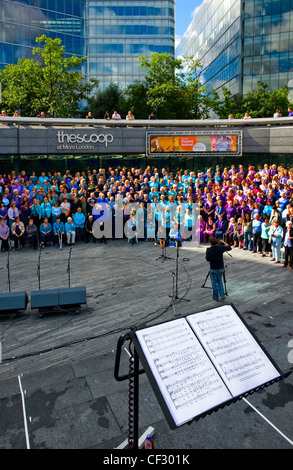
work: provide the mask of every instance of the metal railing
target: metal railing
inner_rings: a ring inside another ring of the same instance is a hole
[[[27,125],[37,125],[61,127],[76,127],[80,126],[85,127],[90,127],[94,126],[101,127],[153,127],[151,128],[159,127],[167,128],[174,127],[236,127],[261,126],[288,124],[293,126],[293,117],[271,118],[232,119],[216,119],[194,120],[137,120],[129,121],[124,119],[118,120],[90,119],[54,118],[12,117],[0,117],[0,124]]]

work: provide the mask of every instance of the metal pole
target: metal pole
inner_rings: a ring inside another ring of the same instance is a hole
[[[139,357],[137,352],[135,348],[134,349],[134,402],[133,400],[134,408],[134,425],[133,434],[134,440],[133,445],[133,449],[136,450],[138,449],[139,438],[139,434],[138,430],[139,426],[139,409],[138,411],[139,405]]]

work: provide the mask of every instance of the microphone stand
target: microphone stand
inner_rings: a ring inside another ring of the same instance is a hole
[[[170,260],[174,259],[173,258],[166,256],[166,248],[165,239],[164,242],[161,246],[162,250],[161,254],[156,260],[156,261],[160,259],[162,259],[162,263],[163,262],[167,259]]]
[[[58,229],[58,237],[59,245],[59,249],[62,250],[62,244],[63,242],[62,233],[60,229]]]
[[[10,250],[8,247],[7,260],[7,264],[6,262],[7,267],[8,281],[8,287],[10,293],[11,291],[10,276],[9,258],[10,256]]]
[[[175,292],[174,290],[174,281],[173,284],[173,295],[169,297],[172,297],[174,303],[174,300],[178,300],[179,299],[178,294],[178,275],[179,267],[178,269],[179,253],[179,248],[181,239],[177,239],[179,240],[175,240],[176,250],[177,248],[176,261],[175,280]],[[191,301],[189,299],[181,298],[180,299],[180,300],[183,300],[189,302]],[[173,275],[174,278],[174,273],[172,273]],[[175,296],[174,294],[175,293]]]
[[[70,247],[69,252],[68,265],[67,269],[68,277],[68,282],[70,288],[70,261],[71,257],[72,247]]]
[[[40,244],[39,251],[39,255],[38,259],[37,270],[38,279],[39,291],[41,288],[41,283],[40,274],[40,270],[41,254],[41,250],[42,244]]]

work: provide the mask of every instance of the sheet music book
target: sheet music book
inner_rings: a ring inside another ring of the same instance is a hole
[[[265,384],[280,377],[281,374],[264,349],[250,332],[233,305],[224,305],[218,308],[192,314],[184,318],[172,320],[162,324],[145,328],[134,332],[133,337],[139,356],[150,379],[170,426],[177,427],[207,412]]]

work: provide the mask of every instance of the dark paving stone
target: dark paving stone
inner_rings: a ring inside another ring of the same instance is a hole
[[[49,313],[40,318],[37,311],[29,310],[18,315],[0,316],[0,333],[3,356],[0,366],[0,449],[26,449],[23,415],[18,376],[25,391],[25,401],[31,447],[35,449],[113,449],[127,438],[129,430],[129,380],[115,381],[114,371],[118,339],[129,332],[133,325],[138,328],[166,321],[217,306],[213,300],[209,281],[202,287],[208,271],[205,255],[206,245],[191,249],[187,245],[180,251],[178,288],[179,300],[172,306],[175,254],[170,248],[167,254],[174,259],[161,262],[158,248],[143,242],[131,247],[123,240],[109,242],[107,246],[78,244],[73,251],[71,261],[71,286],[87,285],[87,305],[81,308],[79,314],[71,312],[57,312]],[[141,435],[149,425],[155,427],[155,444],[160,449],[289,449],[293,446],[252,408],[251,404],[292,441],[293,391],[293,373],[285,380],[247,397],[247,402],[243,400],[175,430],[170,430],[147,377],[144,373],[139,380],[139,430]],[[292,273],[270,263],[269,259],[235,249],[231,258],[225,258],[228,295],[224,303],[233,303],[256,336],[283,371],[293,366],[289,361],[293,333],[292,296]],[[38,290],[36,271],[38,256],[32,250],[13,254],[10,261],[13,290]],[[49,249],[42,253],[42,288],[68,287],[67,269],[68,250]],[[127,352],[131,346],[127,340],[123,344],[119,373],[127,376],[129,369],[129,356]],[[4,287],[7,282],[5,269],[0,270],[0,283]],[[6,258],[2,256],[0,262],[5,267]]]

